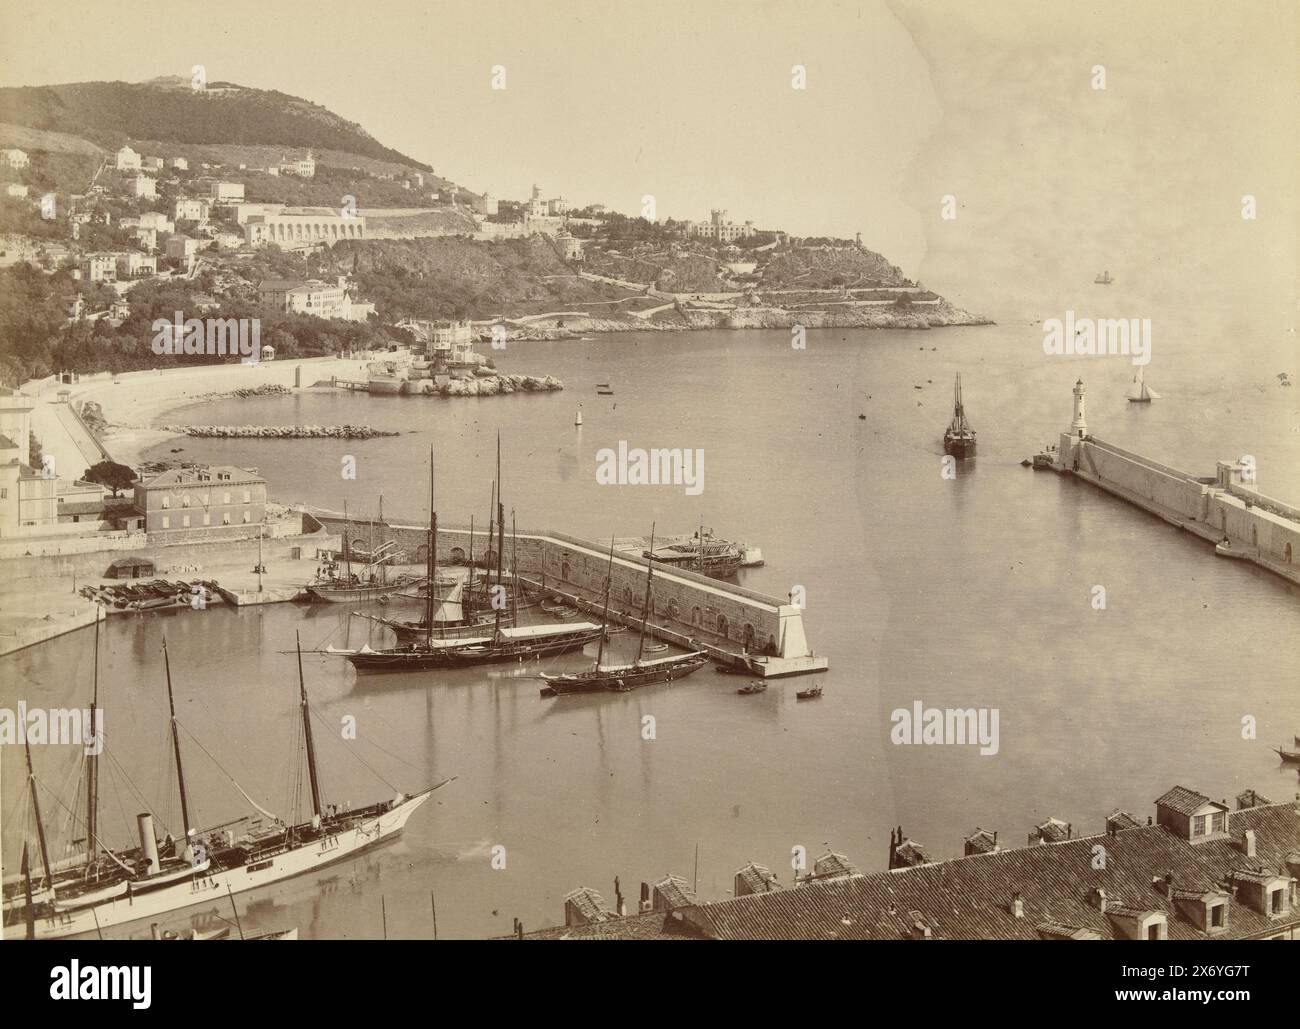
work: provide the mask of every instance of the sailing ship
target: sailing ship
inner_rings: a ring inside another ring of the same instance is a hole
[[[1127,398],[1130,403],[1148,403],[1153,400],[1161,398],[1159,394],[1149,389],[1144,380],[1144,366],[1140,364],[1133,381],[1139,387]]]
[[[342,653],[359,673],[420,670],[463,667],[539,658],[581,649],[601,635],[601,627],[585,621],[562,626],[548,625],[518,626],[517,607],[511,612],[512,626],[501,628],[502,612],[508,608],[504,584],[504,505],[500,499],[500,443],[498,437],[497,520],[498,539],[496,581],[491,605],[494,615],[490,634],[486,625],[473,627],[476,631],[450,637],[436,635],[435,590],[427,591],[423,640],[401,644],[393,648],[373,649],[367,646],[354,651],[339,651],[329,648],[330,653]],[[437,513],[434,509],[433,454],[430,450],[430,513],[427,580],[436,584]]]
[[[733,577],[741,566],[745,556],[737,545],[714,535],[713,530],[700,526],[692,538],[664,544],[656,548],[652,541],[649,549],[643,551],[641,556],[671,567],[699,572],[714,578],[724,579]]]
[[[976,453],[976,432],[968,424],[963,406],[960,373],[956,377],[954,392],[954,412],[952,420],[944,433],[944,453],[959,459],[973,458]]]
[[[312,819],[290,826],[262,807],[235,783],[243,797],[268,820],[246,818],[205,830],[194,825],[185,781],[168,652],[163,642],[172,747],[184,834],[172,844],[170,835],[161,847],[155,833],[153,813],[138,814],[139,847],[113,850],[100,838],[97,821],[99,775],[96,755],[87,767],[88,796],[86,854],[59,868],[51,865],[36,783],[28,750],[29,789],[44,875],[36,886],[25,843],[20,883],[5,883],[6,901],[5,924],[26,925],[27,938],[58,938],[102,931],[106,928],[159,915],[307,873],[352,856],[399,834],[411,816],[449,779],[414,794],[402,794],[355,810],[323,803],[311,726],[311,714],[298,643],[299,701],[312,805]],[[237,839],[229,826],[248,823],[247,830]]]
[[[707,654],[701,650],[655,659],[643,659],[648,621],[653,612],[653,570],[655,561],[648,559],[645,598],[643,605],[643,614],[636,658],[631,664],[607,665],[603,664],[612,576],[614,545],[612,537],[604,586],[604,600],[597,656],[592,669],[578,673],[553,675],[544,673],[541,677],[546,684],[541,691],[543,697],[610,690],[625,691],[660,682],[670,682],[691,674],[707,663]],[[650,553],[654,551],[654,530],[652,526]]]
[[[397,543],[391,540],[377,548],[368,548],[366,562],[359,573],[352,570],[353,549],[349,543],[347,511],[345,503],[342,542],[343,567],[341,571],[338,560],[330,558],[323,567],[320,575],[307,586],[309,597],[314,601],[334,603],[354,603],[375,600],[410,586],[417,581],[415,577],[403,574],[390,583],[387,576],[388,565],[397,557]]]
[[[1108,285],[1112,284],[1114,280],[1107,269],[1105,270],[1094,279],[1095,284]]]

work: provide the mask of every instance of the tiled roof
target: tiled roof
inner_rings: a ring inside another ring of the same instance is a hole
[[[684,880],[677,876],[669,875],[653,885],[653,889],[658,896],[657,901],[661,906],[669,910],[690,906],[693,902],[688,885]]]
[[[713,937],[741,939],[905,938],[912,935],[911,911],[920,911],[936,938],[1033,939],[1044,921],[1091,930],[1106,938],[1124,937],[1087,898],[1098,887],[1130,907],[1164,912],[1169,917],[1168,938],[1202,938],[1205,934],[1175,911],[1172,903],[1152,885],[1152,877],[1171,871],[1179,883],[1216,882],[1236,869],[1285,867],[1285,855],[1300,845],[1300,814],[1295,805],[1274,805],[1232,814],[1231,829],[1236,838],[1246,829],[1256,830],[1257,858],[1247,858],[1241,845],[1231,839],[1210,840],[1194,845],[1159,826],[1141,826],[1114,836],[1081,837],[1050,847],[1033,846],[855,878],[817,882],[794,889],[697,906],[686,913]],[[1241,937],[1265,933],[1282,925],[1235,901],[1227,935]],[[1016,919],[1008,904],[1013,892],[1020,892],[1025,916]],[[1106,847],[1106,868],[1093,868],[1093,847]],[[1300,913],[1293,912],[1292,922],[1300,923]]]
[[[142,485],[146,488],[152,488],[189,485],[214,486],[264,482],[267,481],[255,472],[234,466],[210,466],[203,468],[179,468],[166,470],[143,480]],[[201,481],[198,476],[200,472],[207,473],[210,477]],[[217,479],[218,474],[229,474],[229,479]]]
[[[1117,832],[1140,827],[1141,823],[1136,820],[1127,812],[1117,809],[1108,816],[1106,820],[1108,830]]]
[[[845,855],[833,852],[828,852],[814,862],[814,873],[819,878],[826,878],[837,876],[859,875],[859,871]],[[919,845],[915,845],[919,853],[924,857],[923,851],[919,850]],[[905,845],[910,845],[912,841],[907,841]]]
[[[565,897],[566,906],[571,905],[589,922],[599,922],[611,917],[611,913],[605,909],[603,899],[597,891],[584,887],[573,891]]]
[[[1157,805],[1169,808],[1174,811],[1186,815],[1191,815],[1201,807],[1210,802],[1209,798],[1190,789],[1180,786],[1175,786],[1156,801]]]
[[[776,876],[769,868],[751,861],[736,873],[736,877],[743,880],[751,892],[756,893],[766,892],[781,888]]]
[[[630,940],[667,940],[700,939],[704,938],[692,925],[671,913],[650,912],[579,926],[561,926],[525,933],[522,939],[533,940],[590,940],[607,939]],[[516,937],[501,937],[510,940]]]
[[[1054,843],[1064,841],[1070,838],[1071,830],[1067,823],[1055,818],[1051,818],[1036,827],[1036,832],[1040,839],[1049,843]]]
[[[964,842],[973,853],[988,853],[993,851],[997,846],[995,835],[991,832],[978,827],[975,832],[968,836]]]

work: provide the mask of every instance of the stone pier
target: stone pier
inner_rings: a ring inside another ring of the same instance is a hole
[[[815,653],[808,642],[800,607],[729,582],[655,564],[653,601],[648,628],[656,637],[681,645],[703,648],[720,661],[746,665],[755,676],[776,677],[824,671],[829,667],[828,657]],[[552,530],[520,530],[514,536],[506,532],[504,565],[517,568],[521,577],[599,614],[607,568],[611,579],[610,619],[639,628],[642,621],[647,561],[615,553],[611,569],[608,548]],[[393,539],[404,552],[402,561],[416,565],[427,559],[427,526],[405,523],[374,523],[353,519],[348,527],[349,536],[368,547],[372,531],[376,547]],[[484,531],[476,529],[471,543],[469,528],[439,526],[437,559],[440,566],[463,565],[471,561],[496,567],[495,541],[489,543]],[[344,519],[317,515],[332,535],[340,535],[345,526]]]

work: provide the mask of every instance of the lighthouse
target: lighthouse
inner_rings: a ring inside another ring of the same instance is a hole
[[[1081,378],[1076,383],[1073,389],[1074,401],[1074,412],[1070,432],[1071,437],[1081,440],[1086,439],[1088,433],[1085,418],[1085,408],[1084,404],[1085,388]]]

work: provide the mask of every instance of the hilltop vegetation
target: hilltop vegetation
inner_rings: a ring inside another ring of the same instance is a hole
[[[176,78],[141,83],[93,82],[36,87],[0,88],[0,122],[79,137],[113,150],[128,140],[153,140],[195,144],[248,144],[336,150],[428,171],[428,166],[380,144],[359,126],[314,103],[276,91],[255,89],[224,82],[211,82],[205,90],[194,90],[189,81]]]

